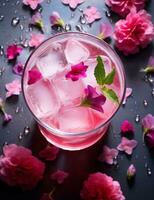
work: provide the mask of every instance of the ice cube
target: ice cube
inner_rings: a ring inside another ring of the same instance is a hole
[[[57,94],[56,94],[54,86],[51,84],[49,80],[43,80],[43,79],[33,84],[28,86],[26,94],[27,97],[26,97],[30,106],[30,107],[36,116],[39,117],[50,115],[55,115],[58,111],[60,107],[60,102],[59,102]]]
[[[81,99],[84,93],[84,89],[85,87],[82,81],[82,79],[80,79],[77,81],[73,81],[70,79],[66,79],[65,75],[67,74],[67,70],[66,69],[62,72],[60,72],[56,74],[52,80],[53,83],[56,89],[56,91],[59,96],[62,103],[66,105],[67,103],[71,104],[76,102],[76,100],[79,100],[80,102],[80,97]]]
[[[71,108],[66,107],[62,107],[57,117],[57,120],[59,127],[60,130],[71,132],[82,132],[87,131],[92,129],[94,124],[93,123],[93,117],[91,113],[91,110],[87,108],[81,107],[69,107]]]
[[[63,70],[63,69],[66,65],[66,60],[64,54],[64,53],[58,46],[56,49],[54,45],[54,48],[49,51],[46,55],[40,57],[37,62],[36,64],[43,76],[43,77],[47,78],[45,77],[49,77],[51,76],[59,71]]]
[[[97,85],[96,79],[94,75],[94,71],[97,64],[97,58],[89,58],[91,59],[87,59],[85,62],[85,65],[89,66],[88,67],[86,72],[87,76],[87,77],[83,79],[84,84],[86,85],[90,85],[94,87],[97,87],[98,83]],[[112,68],[112,64],[110,59],[106,56],[102,55],[101,56],[104,62],[105,68],[106,73],[107,73],[111,72]]]
[[[64,51],[66,58],[68,62],[68,63],[73,64],[77,64],[83,61],[87,60],[90,55],[90,54],[87,48],[85,47],[79,42],[75,40],[72,39],[68,41],[66,45],[66,47]]]

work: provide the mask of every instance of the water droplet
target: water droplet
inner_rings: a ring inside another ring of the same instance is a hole
[[[71,14],[71,18],[74,18],[75,17],[75,13],[73,11]]]
[[[148,76],[146,74],[144,77],[144,81],[147,82],[148,82]]]
[[[41,13],[42,13],[43,9],[42,7],[39,7],[38,12]]]
[[[6,69],[5,67],[1,67],[0,70],[0,76],[2,76]]]
[[[135,118],[135,122],[138,123],[140,122],[140,115],[137,114]]]
[[[86,20],[85,15],[81,15],[79,20],[81,24],[86,24]]]
[[[146,169],[148,166],[147,161],[144,166],[145,166]]]
[[[3,21],[4,17],[4,15],[0,15],[0,21]]]
[[[16,1],[16,5],[19,5],[20,3],[20,1],[18,1],[20,0]]]
[[[5,141],[3,145],[3,146],[8,145],[8,142]]]
[[[18,136],[19,140],[21,140],[23,139],[23,133],[19,133],[19,138]]]
[[[79,8],[79,10],[82,14],[83,13],[83,9],[81,8]]]
[[[4,48],[1,44],[0,46],[0,56],[3,56],[4,54]]]
[[[151,94],[152,92],[152,96],[154,96],[154,89],[153,87]]]
[[[111,12],[109,10],[105,10],[105,15],[110,18],[111,16]]]
[[[117,165],[117,158],[116,156],[113,160],[113,164],[116,165]]]
[[[20,25],[20,30],[23,30],[24,28],[24,26],[22,25]]]
[[[5,6],[7,4],[4,2],[3,1],[2,6]]]
[[[152,175],[152,172],[150,168],[148,166],[147,171],[148,176],[149,175]]]
[[[84,31],[82,26],[78,25],[75,26],[75,27],[77,31],[82,32]]]
[[[147,100],[143,100],[143,104],[146,108],[148,105],[148,104]]]
[[[153,84],[154,82],[154,80],[151,75],[150,75],[148,79],[149,83]]]
[[[11,25],[15,27],[19,24],[20,20],[20,18],[18,17],[14,17],[11,22]]]
[[[65,31],[70,31],[72,27],[71,26],[70,24],[66,24],[65,27]]]
[[[30,129],[27,125],[24,129],[24,135],[28,135],[30,133]]]
[[[15,113],[19,113],[20,109],[18,106],[15,111]]]
[[[51,2],[51,0],[47,0],[47,3],[50,4]]]

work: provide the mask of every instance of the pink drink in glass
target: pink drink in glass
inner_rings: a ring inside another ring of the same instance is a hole
[[[30,109],[38,123],[41,132],[49,142],[61,148],[69,150],[79,150],[88,147],[98,141],[105,133],[111,119],[118,109],[123,99],[125,88],[125,78],[122,65],[120,60],[113,50],[109,46],[109,45],[90,35],[81,33],[62,33],[64,34],[57,35],[49,39],[39,46],[33,53],[28,60],[25,69],[23,77],[23,90],[26,101]],[[85,88],[89,85],[96,89],[96,91],[100,93],[100,89],[96,81],[94,74],[94,70],[97,64],[97,57],[100,56],[104,62],[106,74],[110,72],[115,68],[116,72],[113,83],[109,87],[114,90],[118,96],[120,104],[115,103],[107,98],[105,103],[102,107],[104,111],[103,113],[88,107],[81,106],[81,102],[85,94]],[[88,66],[86,73],[86,77],[80,77],[77,81],[73,81],[70,79],[66,79],[66,75],[70,70],[72,66],[82,62]],[[29,76],[29,71],[34,69],[37,70],[42,76],[32,84],[28,84]]]

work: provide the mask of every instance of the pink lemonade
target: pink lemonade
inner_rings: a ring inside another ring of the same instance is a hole
[[[122,65],[118,57],[107,44],[92,36],[80,33],[65,33],[52,37],[39,46],[32,54],[27,62],[23,78],[23,85],[24,95],[28,106],[39,124],[39,127],[41,132],[49,142],[61,148],[69,150],[77,150],[85,148],[97,142],[105,133],[108,127],[111,117],[114,115],[123,99],[125,88],[125,77],[124,77]],[[113,90],[117,95],[120,103],[119,104],[106,97],[106,102],[102,105],[103,113],[89,106],[85,106],[81,105],[83,100],[85,97],[85,89],[89,86],[95,89],[97,94],[103,94],[97,82],[94,73],[97,63],[98,55],[103,60],[106,75],[115,69],[115,76],[112,84],[108,87]],[[87,66],[84,76],[80,76],[77,80],[72,80],[71,78],[67,78],[67,74],[71,72],[72,66],[79,65],[77,64],[81,63]],[[33,76],[31,81],[29,76]]]

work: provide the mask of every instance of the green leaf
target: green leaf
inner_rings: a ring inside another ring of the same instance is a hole
[[[113,83],[116,71],[115,70],[114,68],[108,75],[107,73],[107,76],[105,78],[104,83],[108,85],[111,85]]]
[[[95,68],[94,73],[96,80],[99,85],[103,85],[104,84],[105,76],[105,70],[103,61],[101,57],[99,55],[97,58],[97,66]]]
[[[119,99],[117,95],[112,89],[108,88],[105,86],[102,88],[101,89],[101,90],[105,96],[114,102],[118,103],[119,105]]]

